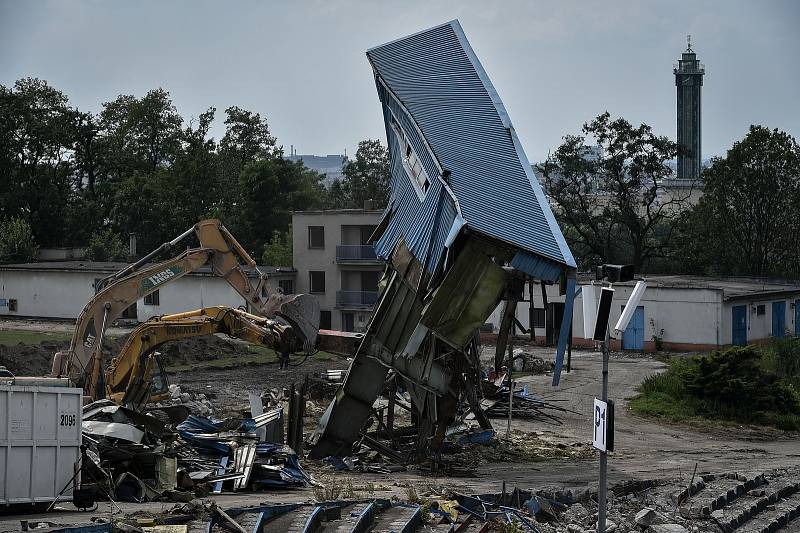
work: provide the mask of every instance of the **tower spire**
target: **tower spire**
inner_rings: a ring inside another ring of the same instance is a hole
[[[691,34],[687,34],[687,52],[693,52],[693,51],[691,47]]]

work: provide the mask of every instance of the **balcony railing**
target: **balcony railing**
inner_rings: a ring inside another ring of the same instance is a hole
[[[337,261],[344,262],[354,261],[355,262],[362,262],[376,261],[377,259],[374,248],[370,245],[337,245],[336,250],[336,257]]]
[[[378,298],[378,291],[353,291],[341,290],[336,292],[336,305],[340,307],[361,308],[371,308],[376,302]]]

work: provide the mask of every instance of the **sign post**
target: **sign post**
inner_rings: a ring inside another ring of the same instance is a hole
[[[598,418],[602,415],[602,448],[598,448],[600,451],[600,470],[598,492],[598,533],[605,533],[606,527],[606,507],[607,485],[607,451],[608,417],[608,363],[609,359],[608,346],[608,330],[606,329],[605,339],[601,344],[603,362],[602,371],[602,392],[600,402],[595,398],[595,423],[594,421],[595,434],[598,434],[599,424]],[[597,440],[597,436],[595,436],[595,443]],[[594,447],[598,447],[596,443]]]

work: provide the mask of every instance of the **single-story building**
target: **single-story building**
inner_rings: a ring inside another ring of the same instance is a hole
[[[84,306],[95,293],[94,287],[96,282],[124,268],[127,263],[80,261],[44,262],[0,265],[0,317],[29,317],[59,319],[76,319]],[[143,321],[155,316],[192,310],[208,306],[224,305],[232,307],[244,306],[245,301],[224,279],[213,275],[209,267],[205,266],[163,286],[129,308],[121,318]],[[281,287],[288,293],[294,285],[295,269],[289,268],[258,267],[269,276],[273,288]],[[257,273],[252,271],[253,285],[257,283]]]
[[[645,351],[652,351],[658,348],[680,351],[709,350],[728,345],[744,345],[774,337],[789,335],[800,335],[800,284],[774,280],[685,276],[655,276],[646,278],[648,286],[625,333],[611,342],[612,348]],[[527,330],[534,324],[533,340],[544,343],[557,337],[564,306],[564,298],[557,285],[546,286],[547,304],[545,308],[540,286],[534,286],[532,310],[528,301],[518,304],[516,317]],[[588,277],[579,281],[580,287],[574,303],[572,340],[574,346],[592,346],[591,333],[584,334],[583,305],[583,290],[591,290],[592,284]],[[618,319],[634,287],[635,282],[613,284],[615,290],[609,323],[612,328]],[[490,317],[485,329],[496,333],[502,311],[502,303]],[[525,298],[529,300],[530,290],[526,286]],[[594,283],[595,290],[599,296],[599,284]],[[552,325],[548,336],[548,323]]]

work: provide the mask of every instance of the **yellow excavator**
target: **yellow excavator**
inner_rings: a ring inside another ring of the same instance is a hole
[[[294,347],[284,344],[290,339],[285,333],[287,326],[272,319],[257,316],[238,309],[222,306],[217,306],[176,314],[153,317],[133,330],[117,356],[112,360],[104,375],[105,397],[117,403],[140,411],[146,403],[160,401],[168,397],[168,382],[156,349],[165,342],[199,336],[221,333],[259,345],[270,347],[287,359]]]
[[[266,276],[258,270],[255,262],[219,220],[209,219],[200,222],[174,239],[165,243],[142,258],[99,282],[95,288],[97,293],[86,305],[78,317],[69,349],[55,354],[51,373],[51,377],[67,377],[77,386],[83,387],[85,396],[92,400],[102,399],[106,391],[101,384],[103,373],[103,342],[106,330],[129,306],[163,286],[208,264],[212,273],[225,279],[245,300],[247,310],[251,316],[271,319],[267,330],[272,337],[269,343],[293,351],[301,347],[308,354],[314,349],[319,325],[319,305],[314,297],[307,295],[286,295],[272,289]],[[192,235],[196,236],[200,246],[187,249],[176,257],[153,264],[156,257],[172,249]],[[257,284],[253,287],[247,269],[257,274]]]

